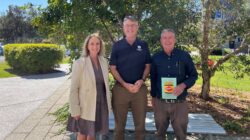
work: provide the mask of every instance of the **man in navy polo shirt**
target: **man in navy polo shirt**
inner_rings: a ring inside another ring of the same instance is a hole
[[[198,75],[191,57],[188,53],[179,49],[174,48],[176,40],[174,31],[171,29],[164,29],[161,34],[161,38],[160,40],[163,50],[157,53],[152,57],[151,74],[150,73],[151,81],[151,88],[152,104],[154,108],[154,113],[157,132],[159,139],[165,139],[166,131],[171,121],[177,140],[186,140],[186,136],[188,120],[188,109],[187,102],[185,101],[187,94],[187,89],[193,86],[197,79]],[[165,81],[163,79],[176,79],[176,87],[172,87],[174,82],[170,85],[166,84],[166,86],[161,83]],[[172,98],[178,98],[176,99],[165,99],[161,96],[166,96],[166,94]],[[171,92],[167,93],[169,89]],[[170,89],[173,88],[173,90]]]
[[[118,41],[113,45],[112,50],[110,64],[111,72],[116,80],[116,84],[114,86],[112,90],[112,103],[115,120],[115,140],[124,140],[124,132],[126,124],[128,109],[131,108],[134,120],[135,128],[135,140],[143,140],[145,133],[145,122],[147,102],[147,94],[148,90],[144,83],[144,82],[150,71],[150,55],[147,43],[137,38],[137,34],[139,26],[138,22],[135,18],[131,16],[124,17],[123,26],[123,31],[126,37]]]

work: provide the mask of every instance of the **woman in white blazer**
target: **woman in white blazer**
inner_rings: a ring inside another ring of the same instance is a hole
[[[73,132],[78,132],[77,140],[95,140],[96,134],[100,134],[105,135],[109,131],[108,124],[108,116],[111,109],[110,94],[108,80],[108,65],[107,61],[104,57],[105,50],[103,42],[99,35],[95,33],[90,35],[87,37],[83,46],[83,56],[76,60],[73,64],[71,79],[71,83],[69,103],[69,107],[71,116],[70,116],[68,121],[67,130]]]

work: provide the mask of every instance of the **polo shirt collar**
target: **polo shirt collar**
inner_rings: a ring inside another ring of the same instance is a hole
[[[129,45],[130,46],[137,46],[138,42],[138,38],[137,37],[132,45],[130,45],[127,41],[125,37],[123,39],[125,43]]]

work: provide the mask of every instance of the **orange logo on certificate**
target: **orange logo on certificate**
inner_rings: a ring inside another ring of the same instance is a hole
[[[174,85],[173,82],[169,81],[167,82],[165,82],[164,85],[164,93],[169,94],[173,93],[174,89]]]

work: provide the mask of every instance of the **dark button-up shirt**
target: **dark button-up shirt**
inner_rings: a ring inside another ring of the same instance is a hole
[[[118,72],[123,79],[124,81],[129,83],[134,84],[137,80],[142,79],[145,67],[145,64],[150,64],[151,62],[151,58],[148,47],[147,43],[138,39],[136,39],[134,43],[130,45],[125,38],[123,39],[118,41],[113,45],[112,50],[110,62],[110,65],[115,65]]]
[[[161,79],[162,77],[171,78],[176,78],[177,80],[177,85],[183,83],[187,86],[185,90],[176,98],[179,99],[185,99],[187,95],[187,89],[193,86],[198,77],[198,75],[193,62],[192,59],[188,53],[179,49],[175,48],[174,49],[169,57],[164,51],[162,51],[157,53],[152,57],[151,72],[150,77],[151,75],[151,96],[153,97],[162,98]]]

